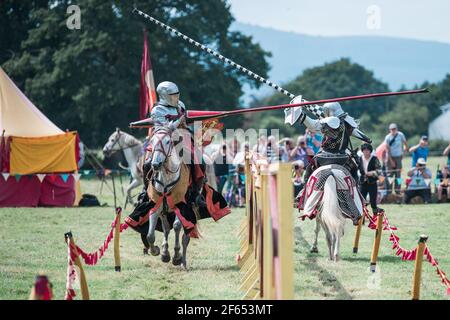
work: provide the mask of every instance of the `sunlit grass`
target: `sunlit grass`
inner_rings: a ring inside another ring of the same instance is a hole
[[[201,220],[201,231],[203,238],[192,240],[188,250],[188,273],[170,264],[162,263],[159,257],[143,256],[140,236],[129,228],[121,236],[122,273],[114,272],[114,263],[112,245],[98,265],[85,267],[91,299],[239,299],[243,293],[238,291],[240,276],[235,259],[239,246],[237,230],[244,214],[243,209],[233,209],[232,213],[216,223],[211,220]],[[99,202],[108,203],[110,207],[82,208],[6,208],[0,210],[0,299],[27,299],[35,276],[39,272],[45,272],[54,284],[55,298],[60,299],[64,297],[67,261],[64,233],[71,230],[77,244],[86,251],[95,251],[106,237],[110,223],[115,218],[111,191],[105,185]],[[369,276],[368,270],[374,232],[364,227],[361,237],[359,254],[352,254],[354,228],[347,222],[346,232],[341,248],[341,261],[337,264],[328,261],[323,231],[320,236],[319,254],[309,254],[309,248],[313,239],[314,221],[299,222],[294,211],[295,227],[295,299],[411,299],[413,262],[405,262],[393,254],[387,234],[383,234],[378,265],[381,271],[381,283],[379,289],[369,289],[367,284]],[[402,246],[408,249],[416,247],[419,235],[423,233],[429,236],[428,244],[443,270],[450,274],[450,204],[442,205],[418,205],[414,206],[388,205],[384,207],[391,223],[397,226]],[[421,295],[422,299],[448,299],[443,285],[431,265],[425,262]],[[82,181],[82,191],[99,195],[100,183],[96,180]],[[116,189],[119,199],[118,204],[124,204],[119,181],[116,179]],[[173,233],[169,246],[173,255]],[[162,237],[159,232],[157,242],[161,243]],[[77,300],[82,295],[77,291]]]

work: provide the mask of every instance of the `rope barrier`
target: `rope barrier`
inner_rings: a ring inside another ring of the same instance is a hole
[[[80,261],[80,257],[82,258],[86,265],[96,265],[103,257],[108,248],[111,241],[114,237],[114,231],[119,223],[122,209],[119,206],[116,210],[116,216],[114,220],[111,224],[111,229],[103,243],[95,252],[88,253],[75,244],[70,233],[70,238],[68,242],[68,262],[66,286],[65,300],[72,300],[76,295],[73,285],[77,278],[77,273],[74,265],[77,265],[80,269],[80,282],[84,280],[85,281],[84,272]],[[128,228],[127,223],[120,224],[118,230],[120,234]],[[83,294],[83,292],[87,292],[87,284],[85,284],[85,288],[82,287],[82,291],[83,299],[90,299],[88,294]],[[120,271],[120,269],[118,270],[116,265],[116,271]],[[87,295],[87,297],[83,296]]]
[[[412,250],[408,250],[400,246],[400,237],[393,232],[398,230],[397,227],[391,225],[387,216],[384,213],[383,226],[383,230],[389,231],[390,235],[389,240],[392,244],[392,250],[396,250],[395,255],[400,257],[404,261],[412,261],[416,260],[417,256],[417,248]],[[429,249],[427,244],[425,244],[424,256],[426,256],[427,260],[436,270],[436,272],[441,279],[443,284],[447,287],[447,295],[450,295],[450,281],[447,277],[446,273],[438,267],[438,263],[431,253]],[[371,217],[367,210],[364,215],[369,219],[368,227],[373,230],[376,229],[377,216]]]

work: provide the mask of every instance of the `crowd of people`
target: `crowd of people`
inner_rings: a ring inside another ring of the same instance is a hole
[[[432,172],[427,166],[427,161],[429,154],[429,144],[427,135],[422,136],[418,144],[409,147],[406,136],[399,130],[397,124],[393,123],[389,125],[389,132],[382,143],[375,149],[371,144],[365,143],[359,146],[358,155],[359,159],[358,170],[360,191],[365,199],[367,197],[374,212],[377,210],[377,204],[385,200],[389,194],[394,193],[399,200],[396,202],[410,203],[413,198],[418,197],[425,203],[430,203],[432,199],[432,186],[434,185],[438,201],[445,201],[450,199],[449,173],[450,169],[450,143],[441,154],[447,157],[447,163],[442,164],[442,170],[438,169],[434,181]],[[286,137],[278,141],[274,136],[260,136],[255,145],[251,146],[247,143],[241,145],[237,139],[222,144],[210,157],[213,161],[218,191],[222,193],[232,205],[241,206],[245,205],[245,180],[244,171],[245,153],[251,151],[265,157],[269,163],[279,162],[292,163],[292,181],[296,196],[305,186],[304,176],[306,167],[320,150],[322,139],[320,132],[312,132],[306,128],[305,134],[294,138]],[[402,179],[402,172],[404,165],[407,169],[406,180]],[[411,155],[411,164],[407,164],[404,159],[406,155]]]

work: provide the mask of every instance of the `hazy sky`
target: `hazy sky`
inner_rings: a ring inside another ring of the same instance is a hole
[[[275,0],[228,0],[231,5],[231,10],[237,21],[281,30],[314,35],[334,36],[349,35],[369,35],[386,36],[438,41],[450,44],[450,0]]]

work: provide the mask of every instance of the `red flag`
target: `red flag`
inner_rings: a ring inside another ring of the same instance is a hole
[[[140,119],[145,119],[148,115],[156,101],[156,93],[151,63],[148,43],[147,38],[147,33],[144,29],[144,39],[143,54],[141,66],[140,96]]]

